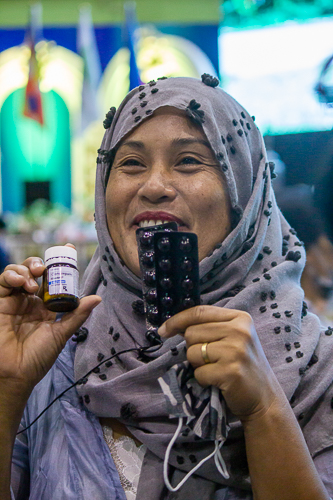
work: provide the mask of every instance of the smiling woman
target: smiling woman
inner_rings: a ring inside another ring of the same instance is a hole
[[[37,279],[45,268],[38,258],[29,258],[21,265],[9,265],[0,277],[0,497],[10,500],[10,480],[14,499],[62,500],[66,498],[137,500],[241,500],[327,500],[333,492],[332,328],[324,329],[313,314],[308,313],[299,281],[305,260],[303,245],[278,209],[271,184],[275,166],[267,161],[262,137],[248,112],[217,86],[217,79],[203,74],[202,79],[174,78],[150,82],[131,91],[117,110],[111,108],[104,123],[106,130],[97,161],[95,218],[99,245],[85,273],[80,306],[57,321],[55,315],[46,309],[37,295]],[[170,317],[158,330],[157,343],[152,349],[147,336],[135,234],[137,227],[175,220],[179,230],[198,234],[201,304]],[[34,419],[58,393],[61,397],[34,423]],[[62,393],[76,379],[76,387]],[[14,439],[21,418],[20,435]]]
[[[179,231],[190,231],[197,234],[200,260],[210,253],[218,243],[224,240],[230,230],[230,204],[223,176],[216,158],[200,126],[192,122],[184,112],[174,108],[166,107],[158,110],[140,126],[128,135],[120,144],[115,155],[106,190],[106,207],[108,227],[116,249],[128,268],[139,276],[140,272],[135,230],[140,226],[153,225],[159,222],[177,221]]]

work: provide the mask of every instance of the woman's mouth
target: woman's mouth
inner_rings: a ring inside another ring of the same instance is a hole
[[[184,222],[180,219],[172,214],[160,213],[142,213],[135,217],[134,222],[133,220],[133,225],[136,225],[141,228],[144,227],[155,226],[170,222],[176,222],[179,227],[184,226]]]

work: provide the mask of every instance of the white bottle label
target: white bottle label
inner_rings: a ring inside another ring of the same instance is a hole
[[[79,274],[77,269],[71,267],[59,266],[55,266],[48,269],[48,286],[50,295],[61,294],[68,294],[78,296],[78,288]]]

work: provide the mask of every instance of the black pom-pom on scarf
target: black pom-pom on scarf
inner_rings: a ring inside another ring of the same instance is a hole
[[[138,413],[137,409],[135,405],[129,402],[124,404],[123,404],[120,410],[120,415],[123,420],[128,421],[132,421],[137,419],[138,417]]]
[[[140,316],[142,316],[145,314],[144,303],[141,299],[134,301],[132,304],[133,311]]]
[[[215,77],[206,73],[202,74],[204,75],[201,75],[202,82],[206,85],[214,88],[218,86],[219,84],[219,80]]]
[[[186,113],[189,117],[195,121],[200,124],[204,123],[204,111],[200,110],[201,104],[197,103],[195,99],[192,99],[186,109]]]
[[[104,119],[103,124],[103,125],[105,129],[107,129],[111,126],[114,116],[116,112],[116,108],[112,106],[106,115],[105,121]]]
[[[87,339],[88,333],[89,333],[87,328],[85,327],[80,327],[77,332],[73,335],[72,340],[73,342],[77,342],[78,343],[83,342]]]

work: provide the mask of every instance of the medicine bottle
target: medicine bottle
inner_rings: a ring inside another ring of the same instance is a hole
[[[67,312],[76,308],[79,303],[78,293],[79,279],[79,273],[77,267],[77,250],[68,246],[55,246],[48,248],[45,252],[45,263],[46,269],[43,278],[43,300],[47,309],[56,312]]]

